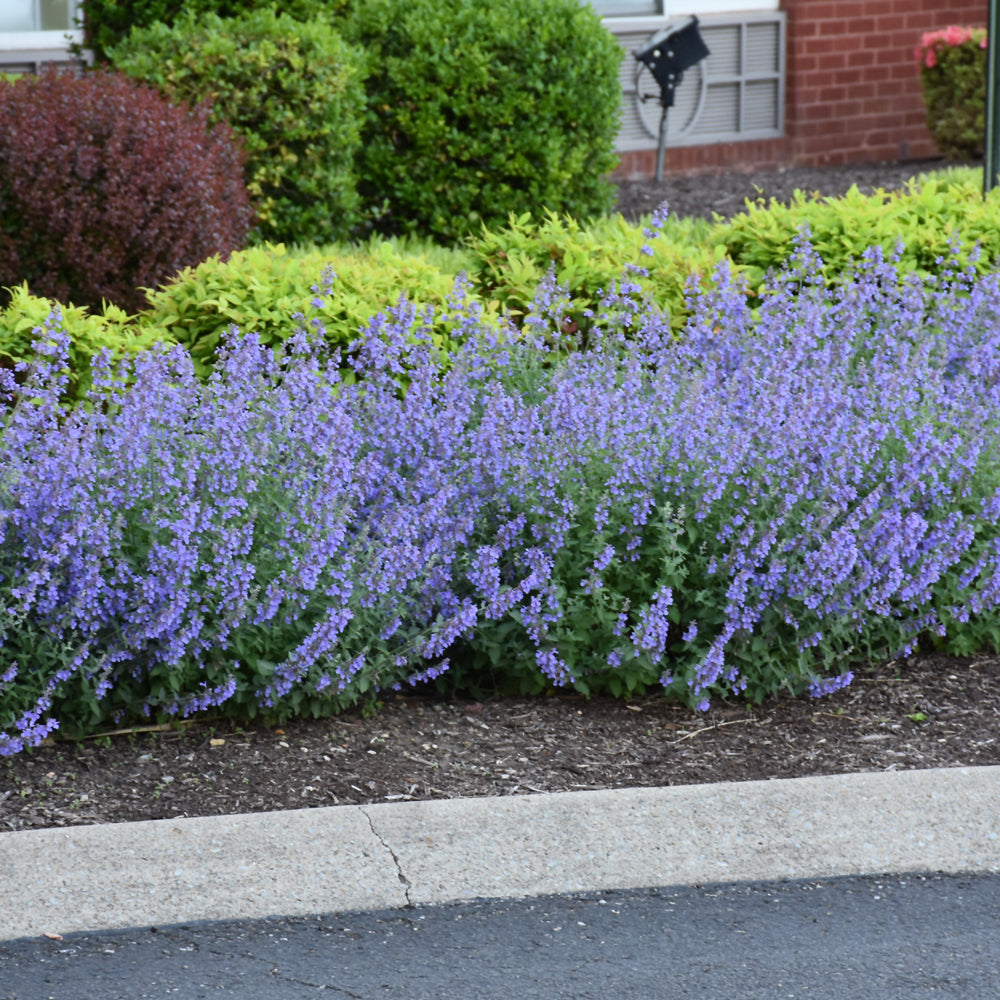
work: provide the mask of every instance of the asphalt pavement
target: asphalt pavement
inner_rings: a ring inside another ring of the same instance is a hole
[[[286,812],[0,833],[0,1000],[237,996],[283,1000],[326,993],[353,998],[715,997],[734,1000],[793,997],[881,1000],[953,997],[974,1000],[1000,997],[1000,767],[906,771],[708,785],[336,807]]]

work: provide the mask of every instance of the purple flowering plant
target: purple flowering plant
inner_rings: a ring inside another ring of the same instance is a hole
[[[821,281],[820,263],[803,237],[794,261],[752,311],[744,287],[721,267],[710,290],[689,289],[692,318],[678,340],[666,315],[641,296],[638,264],[607,292],[581,349],[565,350],[565,292],[549,278],[521,331],[487,322],[458,285],[449,309],[459,348],[447,356],[431,335],[436,318],[402,303],[375,317],[343,358],[323,350],[321,318],[273,351],[234,330],[208,382],[199,381],[183,349],[162,347],[116,367],[98,357],[88,402],[69,411],[59,404],[66,344],[56,313],[39,333],[37,362],[23,386],[8,377],[2,390],[15,398],[0,436],[0,754],[14,754],[58,730],[73,736],[108,724],[202,712],[271,720],[336,711],[399,685],[430,683],[536,692],[555,685],[622,696],[657,685],[696,709],[725,692],[759,699],[782,688],[819,695],[849,684],[853,666],[933,640],[965,653],[1000,641],[1000,482],[997,427],[1000,410],[1000,287],[996,278],[944,266],[939,277],[905,276],[877,249],[835,290]]]

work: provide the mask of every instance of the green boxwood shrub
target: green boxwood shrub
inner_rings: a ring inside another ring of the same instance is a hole
[[[484,0],[368,0],[349,10],[342,23],[345,36],[363,46],[368,53],[367,108],[358,160],[359,189],[370,224],[381,233],[419,232],[453,243],[483,224],[501,225],[511,213],[549,209],[583,218],[611,209],[614,189],[606,177],[617,163],[614,151],[621,97],[617,71],[623,52],[590,7],[575,0],[510,0],[502,5]]]
[[[701,220],[668,220],[658,239],[648,239],[642,226],[629,223],[619,215],[604,217],[585,226],[572,218],[548,212],[536,223],[528,213],[509,219],[506,226],[495,229],[484,227],[478,236],[468,238],[466,245],[475,258],[469,274],[481,299],[495,301],[518,322],[530,310],[537,287],[552,266],[558,283],[568,290],[563,331],[567,347],[585,338],[590,321],[586,312],[598,310],[601,292],[609,292],[614,283],[620,283],[627,265],[641,265],[649,274],[632,274],[647,300],[668,313],[672,330],[679,332],[687,317],[685,286],[693,274],[708,280],[723,251],[711,249],[706,239],[710,224]]]
[[[126,74],[158,87],[175,102],[211,101],[211,119],[227,121],[243,138],[247,151],[246,184],[258,216],[257,238],[262,241],[326,242],[346,234],[356,220],[357,199],[354,175],[354,159],[363,104],[360,55],[324,20],[301,22],[269,10],[254,10],[227,20],[213,13],[178,17],[172,27],[160,22],[134,31],[110,51],[115,65]]]
[[[881,246],[888,257],[903,243],[898,269],[926,275],[940,272],[944,261],[968,264],[974,244],[979,244],[978,272],[985,273],[1000,257],[1000,190],[983,199],[980,172],[967,169],[920,177],[901,191],[861,194],[855,187],[842,197],[817,198],[798,191],[790,203],[748,203],[746,211],[713,227],[709,239],[745,271],[752,287],[758,288],[767,271],[790,260],[802,226],[808,227],[812,244],[824,262],[824,276],[832,283],[861,259],[867,247]],[[954,256],[950,248],[959,239],[964,247]]]
[[[402,293],[418,308],[434,307],[436,315],[446,308],[454,287],[455,274],[419,254],[406,253],[387,243],[352,250],[309,248],[291,250],[280,244],[254,247],[232,255],[226,262],[215,257],[179,274],[169,283],[149,295],[151,306],[138,320],[153,330],[163,330],[190,350],[197,372],[204,377],[211,370],[220,341],[231,325],[258,335],[263,343],[273,347],[290,338],[300,326],[320,321],[331,348],[348,346],[374,314],[397,304]],[[431,330],[439,347],[453,347],[453,323],[439,316]],[[335,276],[327,292],[322,273],[329,268]]]
[[[950,158],[967,159],[982,153],[985,125],[987,33],[984,28],[951,26],[942,30],[924,33],[914,53],[919,66],[922,93],[927,113],[927,125],[941,151]]]
[[[214,14],[226,18],[235,17],[257,9],[274,7],[273,0],[86,0],[82,9],[85,46],[92,51],[98,62],[107,61],[109,50],[125,39],[133,27],[148,27],[158,22],[171,25],[182,16],[200,17],[207,14]],[[337,12],[348,0],[282,0],[281,12],[297,20],[304,21]]]
[[[154,345],[159,340],[169,340],[169,335],[151,326],[139,329],[125,312],[117,306],[107,304],[102,311],[92,313],[87,308],[63,304],[54,300],[30,294],[26,283],[9,289],[10,302],[0,313],[0,367],[13,371],[19,363],[32,361],[35,356],[33,345],[44,333],[46,324],[57,308],[61,317],[61,327],[69,338],[67,402],[75,402],[81,400],[91,384],[91,360],[102,348],[110,351],[113,359],[131,356]]]

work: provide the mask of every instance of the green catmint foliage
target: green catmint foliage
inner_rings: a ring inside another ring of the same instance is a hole
[[[488,322],[458,284],[447,310],[461,346],[446,357],[433,340],[437,319],[402,302],[372,318],[343,359],[323,357],[322,286],[315,320],[273,351],[250,332],[231,331],[209,380],[199,381],[184,350],[160,346],[120,368],[98,355],[86,404],[64,411],[67,339],[58,309],[37,332],[35,365],[22,386],[0,368],[3,392],[17,401],[0,430],[0,754],[15,754],[52,734],[209,711],[237,720],[331,713],[397,688],[434,683],[536,692],[562,687],[624,695],[655,687],[701,711],[717,696],[833,693],[868,663],[933,642],[955,653],[1000,646],[1000,279],[958,265],[922,280],[875,248],[833,288],[822,281],[822,262],[804,240],[752,310],[743,285],[722,265],[706,291],[693,290],[682,338],[642,295],[640,265],[631,265],[599,305],[589,343],[567,354],[553,344],[567,292],[548,276],[518,332]]]

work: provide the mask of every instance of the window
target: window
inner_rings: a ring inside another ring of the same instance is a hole
[[[3,0],[0,4],[0,32],[11,33],[38,31],[54,31],[65,32],[74,29],[74,19],[78,5],[76,0]]]
[[[667,117],[667,147],[780,137],[784,127],[784,14],[777,11],[746,12],[699,17],[699,29],[711,55],[685,73]],[[611,28],[627,53],[620,72],[624,97],[618,147],[620,151],[656,148],[661,112],[658,88],[650,73],[635,60],[631,52],[642,46],[656,29],[644,23],[640,32],[618,22]]]

